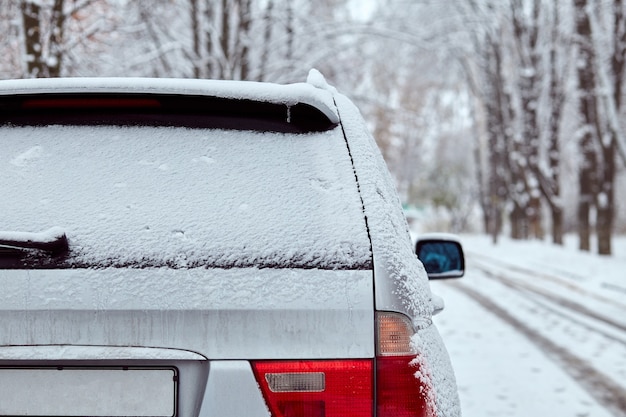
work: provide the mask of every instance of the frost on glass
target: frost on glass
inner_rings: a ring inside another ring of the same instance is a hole
[[[3,220],[0,231],[40,233],[54,227],[64,231],[69,241],[70,253],[68,264],[76,266],[186,267],[292,267],[334,269],[363,269],[371,266],[369,242],[355,180],[345,144],[339,129],[321,133],[293,135],[200,129],[101,126],[97,127],[50,126],[46,127],[2,127],[3,151],[0,157],[0,187],[3,197],[0,203]]]

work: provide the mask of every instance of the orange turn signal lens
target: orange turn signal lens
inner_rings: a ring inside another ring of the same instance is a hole
[[[409,318],[404,315],[398,313],[384,312],[380,312],[377,316],[377,356],[389,356],[410,355],[415,353],[411,347],[411,338],[414,333],[414,328]]]

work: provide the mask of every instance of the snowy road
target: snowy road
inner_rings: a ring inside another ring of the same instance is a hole
[[[450,352],[457,376],[464,416],[599,416],[626,416],[626,272],[626,251],[611,258],[601,258],[571,250],[535,243],[504,242],[493,248],[487,239],[468,237],[463,242],[467,252],[468,272],[463,279],[432,282],[433,291],[446,300],[446,309],[435,319]]]

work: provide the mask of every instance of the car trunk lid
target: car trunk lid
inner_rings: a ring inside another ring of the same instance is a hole
[[[154,347],[191,351],[210,359],[246,359],[352,357],[374,357],[373,288],[372,271],[237,268],[227,269],[126,269],[106,268],[97,270],[0,270],[0,282],[5,300],[0,307],[0,346],[15,345],[39,346],[44,345],[117,346]]]

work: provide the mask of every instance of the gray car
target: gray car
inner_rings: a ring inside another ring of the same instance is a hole
[[[313,70],[305,83],[285,85],[229,81],[103,78],[0,80],[0,289],[0,415],[22,416],[287,417],[459,416],[460,412],[454,377],[447,354],[431,317],[437,305],[429,289],[427,273],[415,255],[396,190],[379,152],[357,108]],[[457,265],[449,276],[461,275]]]

